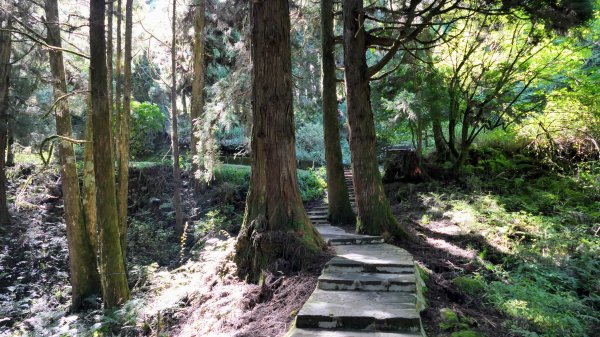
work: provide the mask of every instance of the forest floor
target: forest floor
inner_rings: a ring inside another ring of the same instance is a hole
[[[235,268],[230,259],[243,211],[249,171],[247,167],[229,166],[217,173],[217,181],[207,186],[200,197],[195,199],[185,183],[185,200],[192,228],[183,248],[173,234],[173,210],[170,201],[170,166],[138,163],[130,175],[130,225],[128,255],[129,277],[133,298],[124,308],[114,312],[102,312],[93,298],[90,302],[90,310],[77,315],[69,314],[68,258],[59,177],[55,166],[41,170],[33,164],[20,164],[9,170],[9,192],[14,224],[0,229],[0,336],[141,336],[282,336],[296,313],[313,290],[326,257],[307,270],[291,275],[270,275],[262,286],[247,284],[235,277]],[[426,275],[428,308],[422,316],[428,336],[474,337],[478,336],[592,336],[600,327],[600,261],[596,258],[600,252],[600,182],[597,171],[581,170],[575,175],[564,175],[520,166],[516,168],[499,167],[497,173],[485,168],[482,175],[472,174],[460,179],[440,178],[416,184],[398,182],[385,185],[395,215],[411,232],[413,240],[396,244],[412,253]],[[303,195],[312,200],[323,191],[308,172],[300,182]]]
[[[103,313],[96,299],[90,299],[89,309],[79,314],[69,314],[68,309],[70,297],[68,254],[59,176],[54,165],[42,170],[34,164],[18,164],[9,170],[12,224],[0,230],[0,336],[241,336],[280,336],[287,331],[294,315],[311,293],[327,256],[300,272],[290,275],[267,275],[264,285],[252,285],[238,279],[231,257],[244,206],[245,187],[235,185],[236,176],[245,175],[232,169],[221,173],[226,177],[206,187],[200,197],[195,199],[185,183],[184,194],[192,228],[183,248],[173,234],[173,210],[170,201],[170,167],[143,163],[130,171],[130,220],[128,257],[129,279],[133,298],[121,310]]]

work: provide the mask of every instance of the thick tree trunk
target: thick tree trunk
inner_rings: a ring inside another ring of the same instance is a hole
[[[113,308],[119,306],[129,299],[129,291],[120,242],[116,197],[114,166],[112,158],[112,140],[110,136],[110,119],[108,107],[106,54],[105,35],[105,2],[101,0],[90,0],[90,49],[91,91],[93,127],[95,177],[97,198],[96,200],[99,235],[99,252],[101,279],[104,302],[107,308]]]
[[[366,36],[364,28],[363,0],[344,0],[343,4],[344,38],[344,59],[347,105],[348,118],[350,129],[350,146],[352,159],[353,181],[355,189],[358,214],[357,232],[365,234],[406,237],[407,233],[405,228],[401,227],[393,215],[384,191],[376,155],[376,138],[373,113],[371,108],[369,78],[367,73],[366,52]]]
[[[252,166],[250,188],[247,198],[243,227],[238,236],[235,259],[240,276],[252,282],[260,281],[263,271],[274,266],[279,270],[300,268],[307,259],[321,251],[324,242],[310,221],[304,208],[297,183],[291,67],[289,5],[287,0],[265,0],[252,2],[252,50],[253,72],[253,122],[251,148],[252,152]]]
[[[118,150],[119,154],[118,159],[118,187],[117,196],[118,216],[120,235],[120,240],[123,257],[126,262],[127,238],[127,233],[128,227],[127,223],[128,191],[129,146],[129,129],[131,102],[131,74],[132,42],[132,0],[126,0],[125,31],[124,70],[123,107],[122,105],[120,122],[117,126],[119,130]]]
[[[59,154],[65,217],[69,254],[70,271],[72,290],[72,309],[77,312],[82,305],[85,298],[100,292],[100,285],[96,262],[96,255],[91,244],[87,233],[84,215],[80,197],[80,193],[75,154],[72,143],[64,139],[59,141]],[[49,50],[50,67],[55,101],[67,93],[67,87],[62,52],[57,50]],[[61,48],[61,41],[57,0],[45,0],[45,10],[47,33],[47,44]],[[56,127],[58,135],[69,139],[73,138],[70,113],[67,100],[63,98],[56,106]]]
[[[179,143],[178,139],[177,110],[177,96],[176,87],[177,83],[176,64],[176,5],[177,1],[173,0],[172,5],[172,34],[171,57],[171,71],[172,75],[171,96],[171,106],[172,132],[171,136],[173,159],[173,176],[174,188],[173,205],[175,210],[176,220],[176,233],[178,237],[182,237],[184,230],[181,193],[181,174],[179,164]]]
[[[204,61],[205,51],[204,53],[205,41],[204,31],[205,23],[205,0],[196,0],[194,27],[193,66],[193,73],[190,116],[192,125],[191,142],[190,146],[192,157],[192,185],[196,194],[201,186],[201,182],[195,176],[196,172],[200,169],[195,158],[197,154],[198,144],[198,137],[196,134],[198,131],[197,125],[203,117],[204,99],[203,93],[205,82],[205,68]]]
[[[7,185],[5,161],[7,142],[8,104],[9,92],[10,61],[11,49],[11,32],[3,29],[0,33],[0,225],[9,224],[10,218],[7,202]],[[10,22],[0,14],[0,28],[5,29],[10,29]]]
[[[335,45],[333,33],[333,0],[321,0],[321,18],[322,74],[322,82],[321,86],[322,94],[322,106],[326,163],[328,191],[328,220],[334,224],[354,224],[355,216],[351,207],[348,190],[345,182],[340,139],[340,127],[338,117],[338,110],[336,90],[335,56],[334,51]]]

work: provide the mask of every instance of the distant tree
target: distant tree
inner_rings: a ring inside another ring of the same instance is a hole
[[[175,209],[176,223],[176,233],[178,237],[183,236],[184,230],[181,190],[181,176],[179,156],[179,147],[177,114],[177,67],[176,69],[177,61],[177,9],[177,0],[172,0],[172,23],[171,60],[171,75],[172,79],[171,86],[171,121],[172,131],[171,136],[173,171],[173,182],[174,186],[173,205]]]
[[[7,189],[6,168],[5,163],[6,159],[7,137],[8,109],[9,85],[10,71],[11,65],[10,61],[11,51],[11,34],[9,30],[11,27],[11,23],[7,14],[3,10],[0,14],[0,48],[0,224],[8,224],[10,220],[7,201]]]
[[[59,154],[66,227],[68,241],[72,299],[72,309],[78,311],[86,298],[94,294],[100,294],[100,281],[97,269],[96,255],[87,232],[84,214],[81,202],[79,182],[76,165],[76,160],[72,142],[73,137],[70,113],[67,98],[67,85],[65,74],[62,50],[50,50],[49,54],[55,103],[56,128],[59,138]],[[47,32],[47,41],[48,45],[60,48],[62,44],[60,30],[60,21],[58,11],[58,5],[56,0],[45,0],[45,12]]]
[[[104,303],[107,308],[113,308],[119,306],[129,299],[129,290],[120,241],[115,182],[114,163],[112,154],[113,146],[110,129],[111,125],[109,110],[106,57],[105,23],[105,2],[100,0],[90,0],[90,68],[92,117],[93,121],[94,163],[96,190],[97,219],[99,231],[99,254],[101,281]]]
[[[197,133],[200,129],[198,127],[204,114],[204,97],[205,75],[205,36],[204,32],[205,26],[205,0],[198,0],[195,2],[194,15],[194,30],[193,53],[193,74],[191,96],[191,105],[190,116],[192,125],[191,140],[190,146],[192,157],[197,156],[198,142],[198,138]],[[197,192],[200,186],[200,182],[195,173],[199,170],[198,164],[198,160],[193,159],[192,169],[194,173],[193,184],[193,189]]]
[[[538,78],[547,76],[551,66],[556,63],[561,56],[566,56],[560,49],[543,53],[554,44],[552,39],[544,37],[547,33],[542,26],[529,21],[501,17],[478,16],[458,25],[455,29],[463,32],[437,49],[438,66],[444,77],[449,99],[447,108],[448,134],[446,145],[452,157],[456,168],[461,167],[467,159],[469,149],[479,134],[484,130],[491,130],[520,120],[531,111],[539,111],[543,106],[543,95],[535,93],[535,85]]]
[[[131,90],[132,87],[131,82],[132,44],[132,15],[133,7],[132,0],[126,0],[125,17],[124,69],[123,104],[121,111],[121,117],[117,126],[118,130],[117,134],[118,140],[117,145],[118,158],[117,167],[117,204],[119,216],[120,241],[124,259],[126,262],[127,234],[128,228],[127,224],[128,194],[130,146]]]
[[[292,94],[289,2],[280,0],[266,0],[251,2],[253,80],[252,103],[253,111],[252,146],[252,165],[250,187],[246,202],[246,208],[243,225],[237,240],[235,258],[240,276],[250,281],[259,281],[264,272],[276,264],[281,267],[297,268],[310,258],[321,251],[324,242],[310,221],[302,203],[297,182]]]
[[[340,139],[340,127],[338,118],[337,85],[335,58],[334,22],[333,0],[321,0],[321,79],[323,126],[324,133],[328,196],[328,220],[334,224],[350,224],[355,222],[355,216],[350,203],[349,195],[345,180]]]

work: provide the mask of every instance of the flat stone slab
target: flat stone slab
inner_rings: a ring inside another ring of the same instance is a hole
[[[327,243],[333,245],[357,245],[368,244],[383,243],[383,238],[379,236],[372,236],[349,233],[339,227],[333,226],[329,224],[320,222],[312,222],[315,224],[316,228]]]
[[[318,288],[324,290],[368,291],[388,291],[416,293],[416,280],[414,274],[390,274],[368,273],[342,272],[336,272],[326,269],[318,279]]]
[[[397,292],[368,292],[346,291],[328,291],[316,289],[300,311],[296,319],[297,328],[322,329],[375,330],[386,331],[418,332],[420,327],[420,317],[416,309],[416,295]]]
[[[319,337],[421,337],[421,334],[409,333],[386,332],[374,331],[363,331],[341,330],[331,331],[327,330],[307,329],[303,329],[295,328],[289,332],[285,337],[310,337],[314,336]]]
[[[414,263],[412,255],[403,249],[387,244],[379,244],[377,245],[364,245],[336,246],[336,255],[327,263],[327,267],[332,271],[356,272],[379,273],[396,273],[401,274],[410,273],[414,273]]]

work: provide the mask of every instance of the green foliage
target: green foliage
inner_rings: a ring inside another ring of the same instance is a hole
[[[166,121],[166,116],[161,112],[159,107],[155,104],[147,102],[142,103],[134,101],[131,105],[132,109],[131,113],[130,134],[130,146],[131,156],[134,158],[150,155],[156,150],[154,145],[156,138],[164,128],[164,124]]]
[[[476,245],[483,273],[474,276],[462,276],[453,280],[454,284],[467,293],[481,295],[492,304],[509,315],[533,323],[540,336],[593,336],[593,326],[600,321],[597,309],[600,304],[600,261],[596,258],[600,252],[600,240],[597,235],[600,224],[600,182],[597,178],[600,170],[597,162],[583,163],[569,175],[553,172],[536,160],[520,154],[507,155],[499,149],[481,148],[477,152],[483,157],[478,166],[473,166],[465,189],[446,189],[442,192],[430,192],[421,196],[431,218],[445,218],[458,225],[463,233],[481,234],[496,251],[484,245]],[[515,319],[511,328],[522,335],[531,334],[531,326]],[[477,181],[478,188],[473,188],[473,181]]]
[[[324,177],[324,170],[298,170],[297,179],[303,201],[309,201],[320,197],[323,195],[326,184]],[[248,188],[250,180],[250,166],[224,164],[217,167],[215,171],[215,181],[228,182],[228,183],[241,188]]]
[[[296,129],[296,156],[298,160],[307,161],[311,161],[317,164],[325,164],[325,153],[324,134],[323,125],[319,123],[307,123]]]

